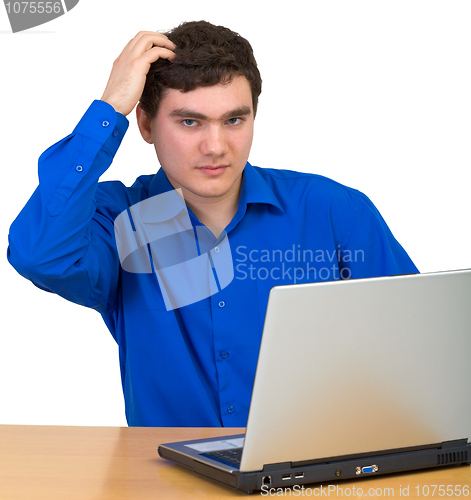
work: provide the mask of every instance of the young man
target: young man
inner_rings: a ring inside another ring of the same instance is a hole
[[[261,169],[248,164],[261,79],[248,41],[228,29],[201,22],[184,24],[167,34],[141,32],[128,44],[115,62],[102,99],[94,102],[71,134],[42,154],[39,163],[40,185],[11,227],[8,258],[17,271],[39,287],[99,311],[118,344],[127,422],[137,426],[245,426],[247,417],[269,290],[273,285],[418,272],[408,256],[395,239],[373,204],[361,193],[323,177],[286,170]],[[154,144],[161,168],[155,175],[141,176],[129,189],[119,182],[97,182],[101,174],[110,166],[128,126],[126,117],[141,100],[136,111],[140,131],[146,142]],[[197,273],[194,269],[204,256],[204,263]],[[172,274],[182,263],[184,272]]]

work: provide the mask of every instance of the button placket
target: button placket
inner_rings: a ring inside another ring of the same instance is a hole
[[[214,345],[216,352],[217,359],[216,368],[218,373],[220,406],[222,420],[226,419],[232,423],[237,416],[236,407],[234,403],[237,403],[237,398],[234,398],[234,391],[230,382],[232,361],[231,340],[226,337],[227,333],[227,322],[231,320],[227,315],[231,313],[227,308],[230,304],[224,300],[213,297],[213,305],[214,311],[213,315],[214,325]]]

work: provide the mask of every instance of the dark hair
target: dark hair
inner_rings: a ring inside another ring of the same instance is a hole
[[[212,86],[220,83],[227,84],[231,82],[234,76],[244,76],[248,81],[251,87],[254,116],[256,112],[262,82],[250,43],[238,34],[222,26],[217,26],[205,21],[184,23],[168,32],[164,33],[177,47],[175,51],[176,57],[172,62],[165,59],[159,59],[151,65],[140,101],[140,105],[150,119],[155,116],[164,91],[168,88],[175,89],[187,92],[199,87]]]

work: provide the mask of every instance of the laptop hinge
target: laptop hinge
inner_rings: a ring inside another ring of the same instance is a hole
[[[268,472],[275,471],[277,472],[282,469],[290,469],[292,464],[291,462],[285,462],[283,463],[277,463],[264,465],[262,472]]]
[[[468,443],[468,439],[464,438],[465,439],[459,439],[448,441],[443,442],[441,446],[442,449],[449,448],[451,448],[459,446],[466,446]]]
[[[292,467],[298,467],[322,463],[329,463],[362,458],[375,457],[402,453],[406,453],[414,451],[419,451],[431,449],[439,449],[442,447],[442,443],[436,443],[432,444],[400,448],[355,454],[346,455],[315,459],[292,462]]]

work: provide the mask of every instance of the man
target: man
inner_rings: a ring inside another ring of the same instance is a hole
[[[228,29],[201,22],[183,24],[166,35],[142,31],[128,44],[115,62],[102,99],[93,103],[71,135],[45,151],[39,161],[40,185],[11,227],[8,258],[18,271],[39,287],[99,311],[118,344],[127,422],[139,426],[245,426],[247,418],[269,289],[275,285],[418,272],[408,256],[395,239],[373,204],[361,193],[323,177],[286,170],[260,169],[248,163],[261,80],[249,42]],[[139,129],[145,141],[153,144],[162,168],[154,175],[140,176],[129,189],[119,182],[98,183],[99,176],[109,167],[128,126],[126,117],[141,100],[136,110]],[[209,274],[193,274],[191,265],[175,280],[165,278],[183,259],[172,260],[174,252],[190,259],[204,257]],[[181,224],[181,242],[193,235],[195,253],[188,255],[185,248],[158,242],[174,235]],[[225,279],[217,264],[223,249],[227,252],[229,239],[233,264],[231,279]],[[208,292],[196,300],[187,300],[199,280]],[[146,239],[140,228],[145,227],[159,236]],[[204,244],[209,228],[213,240]],[[174,196],[170,205],[159,202]],[[181,194],[187,205],[177,204]]]

